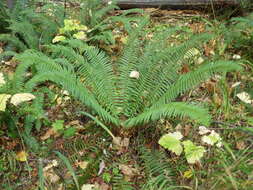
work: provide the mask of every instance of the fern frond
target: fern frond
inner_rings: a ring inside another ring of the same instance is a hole
[[[102,105],[109,111],[113,114],[115,114],[117,107],[116,109],[116,105],[114,102],[114,95],[116,91],[116,87],[115,84],[116,82],[115,77],[112,66],[109,59],[105,54],[104,52],[100,51],[96,48],[89,47],[84,53],[84,55],[87,60],[86,61],[87,63],[82,65],[79,69],[78,71],[84,79],[86,79],[87,86],[89,86],[92,88],[92,92],[97,98],[101,105]]]
[[[3,42],[7,42],[14,46],[16,48],[20,51],[23,51],[27,49],[27,46],[22,42],[15,36],[8,34],[0,34],[0,41]]]
[[[121,174],[117,174],[113,176],[112,181],[113,190],[134,190],[134,188],[132,187],[130,182],[128,182],[125,180],[123,175]]]
[[[39,46],[39,37],[38,35],[34,29],[34,25],[32,24],[28,21],[24,21],[20,22],[12,20],[10,20],[11,25],[10,23],[9,29],[15,34],[20,34],[23,39],[28,47],[32,49],[37,49]]]
[[[125,127],[130,128],[130,127],[142,125],[151,121],[156,121],[161,118],[170,117],[179,117],[181,118],[187,116],[196,121],[202,124],[208,125],[210,121],[210,117],[207,110],[199,107],[192,104],[188,104],[183,102],[173,102],[171,103],[162,105],[158,108],[153,108],[146,111],[133,118],[128,119],[124,124]]]
[[[16,88],[21,88],[19,87],[24,86],[25,76],[28,69],[33,65],[35,65],[37,68],[39,72],[54,71],[54,70],[58,71],[61,70],[62,66],[59,64],[58,64],[53,60],[48,57],[44,54],[35,50],[31,49],[32,50],[28,50],[21,54],[17,54],[15,58],[19,61],[23,63],[21,64],[19,64],[15,72],[14,79],[15,84]]]
[[[70,47],[69,47],[62,45],[45,45],[45,49],[46,47],[50,53],[52,53],[51,57],[56,58],[62,57],[66,59],[71,63],[76,65],[79,66],[85,63],[84,62],[83,56],[82,56],[74,51],[75,50]]]
[[[78,52],[79,52],[79,53],[81,56],[88,47],[88,45],[82,41],[77,39],[71,39],[63,41],[69,46]]]
[[[193,88],[200,84],[202,82],[208,79],[216,74],[216,73],[223,72],[237,71],[242,69],[242,67],[236,63],[231,61],[216,61],[218,62],[213,62],[205,64],[200,66],[195,70],[183,75],[181,75],[177,81],[167,89],[167,91],[164,95],[160,97],[158,101],[154,103],[152,107],[157,107],[157,108],[161,105],[165,104],[172,101],[179,95],[184,93],[188,90]]]
[[[11,56],[12,57],[16,55],[16,52],[12,51],[4,51],[4,52],[0,54],[0,61],[4,59],[4,57],[8,57]]]
[[[98,114],[105,122],[115,124],[113,125],[119,126],[119,120],[115,118],[108,112],[98,103],[96,99],[84,86],[80,81],[81,80],[72,73],[64,69],[53,71],[50,69],[46,70],[48,71],[36,75],[25,84],[25,88],[29,90],[33,89],[38,84],[46,81],[50,81],[57,84],[61,86],[66,90],[76,99],[80,101],[87,106],[91,108],[96,112],[98,113]]]
[[[143,147],[140,148],[141,156],[141,160],[143,161],[146,174],[149,178],[147,182],[143,185],[142,190],[169,190],[174,184],[173,176],[175,175],[174,170],[168,161],[163,151],[153,151]]]

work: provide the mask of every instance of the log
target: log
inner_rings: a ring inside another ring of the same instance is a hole
[[[125,8],[140,7],[138,8],[151,7],[177,7],[196,6],[201,6],[220,5],[239,5],[239,1],[241,0],[117,0],[118,6]],[[109,2],[111,0],[104,0],[105,2]],[[244,0],[246,1],[248,0]]]

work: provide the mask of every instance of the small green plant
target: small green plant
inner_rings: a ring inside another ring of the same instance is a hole
[[[85,32],[85,36],[87,37],[87,41],[94,43],[102,42],[108,44],[114,44],[115,42],[114,34],[118,32],[122,29],[121,27],[116,27],[119,25],[124,27],[123,30],[130,34],[133,29],[134,29],[134,25],[138,25],[138,24],[142,18],[139,14],[143,14],[143,11],[140,9],[133,9],[125,10],[123,13],[115,15],[110,15],[110,12],[114,10],[119,9],[115,0],[105,3],[101,0],[84,0],[86,1],[81,1],[80,5],[80,9],[78,13],[75,13],[75,18],[83,18],[81,21],[83,25],[87,26],[90,29]],[[83,36],[83,33],[80,34]],[[119,28],[117,32],[117,28]]]
[[[45,114],[44,107],[44,93],[46,93],[43,88],[36,92],[31,93],[22,88],[20,89],[13,88],[13,80],[9,79],[2,74],[4,73],[0,73],[0,79],[1,83],[0,88],[0,120],[1,125],[5,125],[8,126],[7,131],[7,135],[14,138],[18,137],[22,138],[26,145],[27,145],[34,151],[39,151],[39,145],[37,141],[32,134],[35,129],[38,133],[40,131],[41,127],[44,123],[48,123],[48,120]],[[22,120],[22,123],[18,122]]]
[[[42,45],[50,43],[57,32],[58,25],[62,23],[54,22],[56,15],[49,15],[41,11],[36,10],[36,6],[31,3],[27,3],[27,5],[25,1],[18,1],[15,3],[15,7],[10,10],[5,9],[5,18],[2,19],[7,25],[6,29],[9,31],[8,33],[0,34],[0,41],[5,43],[4,49],[7,50],[0,54],[0,60],[6,56],[11,56],[15,55],[15,53],[24,51],[27,49],[41,49]]]
[[[53,130],[58,133],[60,134],[64,134],[63,135],[64,138],[68,138],[74,136],[76,132],[76,129],[73,127],[68,126],[64,126],[64,121],[62,120],[56,120],[52,125]]]
[[[203,157],[206,150],[204,146],[198,146],[194,144],[191,140],[187,140],[181,141],[183,137],[183,135],[179,132],[173,132],[175,133],[170,133],[163,135],[160,139],[158,143],[163,147],[169,150],[174,153],[178,156],[180,156],[183,151],[184,151],[186,159],[189,164],[194,164],[200,161],[201,158]],[[212,131],[203,126],[199,126],[199,135],[201,136],[201,140],[203,144],[205,144],[209,146],[214,146],[214,145],[219,148],[223,145],[222,140],[219,134],[217,133],[213,130]]]

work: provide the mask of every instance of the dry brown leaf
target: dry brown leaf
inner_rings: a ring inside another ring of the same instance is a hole
[[[100,190],[110,190],[111,189],[109,185],[105,183],[101,183],[103,184],[96,184],[96,188]]]
[[[26,152],[25,151],[21,151],[17,153],[16,156],[16,160],[19,160],[17,161],[23,162],[27,161],[27,156],[28,156]]]
[[[45,172],[53,168],[53,167],[57,167],[58,165],[58,164],[57,160],[52,160],[48,165],[43,168],[43,172]]]
[[[188,125],[185,125],[184,128],[184,136],[188,136],[191,130],[192,126]]]
[[[58,135],[57,134],[57,133],[54,129],[50,128],[50,129],[46,131],[46,133],[42,136],[40,138],[41,140],[45,140],[51,137],[52,136]]]
[[[242,150],[246,148],[246,145],[244,141],[240,141],[236,142],[236,147],[238,150]]]
[[[43,172],[44,177],[52,183],[55,183],[60,180],[60,177],[57,175],[56,174],[52,168],[51,169],[44,171]]]
[[[119,168],[124,175],[131,177],[136,176],[134,175],[138,174],[138,170],[134,168],[133,167],[128,165],[121,164],[120,163]]]
[[[129,138],[127,138],[115,137],[113,140],[114,147],[118,150],[120,151],[117,153],[122,153],[126,151],[127,151],[129,144]]]

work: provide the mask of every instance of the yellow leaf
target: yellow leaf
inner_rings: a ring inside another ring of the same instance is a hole
[[[73,35],[74,38],[82,40],[86,40],[87,39],[87,35],[82,31],[79,32]]]
[[[84,25],[79,25],[78,30],[87,31],[88,29],[88,27]]]
[[[185,170],[183,177],[188,179],[192,177],[193,175],[192,170],[187,170],[186,172]]]
[[[6,107],[6,104],[8,100],[11,96],[12,95],[6,94],[0,94],[0,111],[5,111]]]
[[[64,36],[58,35],[60,36],[55,36],[53,40],[52,39],[52,43],[55,43],[63,41],[66,39],[65,36]]]
[[[16,159],[21,162],[23,162],[27,161],[27,153],[25,151],[21,151],[16,154]]]
[[[82,161],[80,162],[77,163],[77,164],[80,168],[85,169],[86,169],[89,163],[90,162]]]
[[[16,106],[23,102],[25,102],[35,99],[35,96],[33,94],[29,93],[16,93],[18,94],[13,95],[10,102],[11,103]]]

